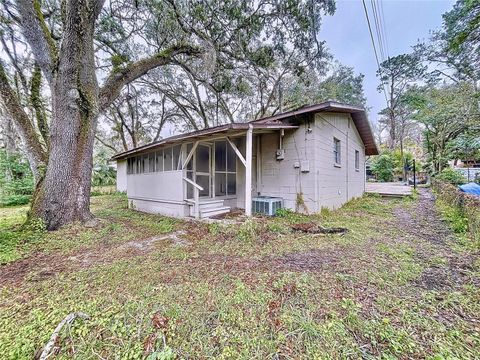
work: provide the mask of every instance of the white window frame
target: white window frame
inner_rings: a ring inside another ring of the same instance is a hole
[[[359,171],[360,167],[360,154],[359,150],[355,150],[355,170],[358,171]]]
[[[225,142],[225,170],[216,170],[216,162],[215,156],[213,159],[214,161],[212,165],[214,174],[225,174],[226,183],[225,184],[225,195],[216,195],[214,192],[214,196],[218,197],[227,196],[225,197],[232,196],[237,196],[237,189],[235,189],[235,193],[228,193],[228,179],[229,175],[235,175],[235,183],[237,186],[237,181],[236,177],[237,171],[236,167],[237,163],[237,155],[234,156],[235,170],[228,170],[228,150],[231,145],[229,144],[227,140],[219,139],[214,142],[213,153],[215,155],[217,143],[221,142]],[[215,185],[214,190],[216,193]],[[215,177],[214,180],[215,182]]]
[[[333,146],[334,164],[335,166],[340,167],[341,165],[341,140],[337,139],[339,138],[334,137],[333,140]]]

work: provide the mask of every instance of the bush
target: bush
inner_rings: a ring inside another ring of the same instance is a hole
[[[440,174],[436,176],[436,179],[453,185],[457,185],[466,183],[466,180],[464,176],[458,172],[451,168],[444,168]]]
[[[480,200],[473,196],[460,191],[456,186],[448,183],[439,181],[438,177],[432,181],[432,186],[438,199],[441,206],[443,215],[455,232],[463,233],[467,233],[473,242],[475,246],[480,247]]]
[[[371,168],[372,172],[377,178],[377,180],[384,182],[388,182],[393,181],[394,167],[394,160],[390,154],[385,153],[376,157],[373,161]]]
[[[93,171],[92,178],[92,186],[111,186],[116,184],[116,170],[108,165],[102,164],[96,166]]]
[[[0,199],[0,207],[14,206],[25,205],[29,203],[32,196],[30,195],[8,195],[6,196],[1,196]]]
[[[34,190],[34,180],[28,162],[19,154],[9,154],[4,150],[0,150],[0,206],[22,205],[28,203]]]

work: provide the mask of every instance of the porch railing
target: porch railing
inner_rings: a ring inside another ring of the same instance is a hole
[[[199,191],[203,191],[203,187],[202,187],[190,179],[183,177],[183,180],[189,184],[193,186],[194,194],[194,215],[197,220],[200,216],[199,205],[200,205],[199,198]]]

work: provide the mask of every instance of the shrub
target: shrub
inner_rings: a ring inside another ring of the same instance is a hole
[[[480,200],[473,196],[462,192],[454,185],[444,182],[439,181],[438,177],[432,181],[432,186],[438,199],[440,200],[439,204],[442,212],[445,218],[454,231],[460,233],[467,233],[472,240],[475,246],[480,247]]]
[[[394,160],[390,154],[385,153],[376,157],[373,161],[371,168],[373,173],[377,178],[377,180],[385,182],[393,181],[394,165]]]
[[[104,164],[100,164],[95,167],[93,171],[92,178],[92,186],[111,186],[116,184],[116,170],[109,166]]]
[[[34,190],[34,180],[28,162],[19,154],[9,154],[4,150],[0,150],[0,206],[22,205],[28,203]]]
[[[436,178],[441,181],[444,182],[455,185],[464,184],[466,181],[465,177],[457,171],[451,168],[446,168],[442,170],[442,171]]]

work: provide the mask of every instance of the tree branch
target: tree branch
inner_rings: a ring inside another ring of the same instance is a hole
[[[173,61],[175,55],[182,54],[193,56],[199,56],[202,52],[199,48],[189,45],[176,45],[149,58],[143,59],[128,65],[124,68],[111,73],[100,90],[99,97],[99,107],[101,112],[105,110],[118,96],[124,86],[146,74],[152,69],[169,64]]]
[[[20,15],[21,28],[26,39],[33,51],[36,61],[42,70],[49,84],[51,84],[53,77],[53,71],[57,57],[57,50],[55,42],[51,35],[44,18],[41,8],[40,2],[37,0],[17,0],[17,8]]]
[[[47,163],[47,154],[39,140],[35,130],[27,114],[22,107],[10,85],[2,64],[0,63],[0,98],[5,108],[8,115],[12,120],[24,144],[27,148],[27,153],[34,164],[31,164],[33,168],[38,169],[38,167]],[[37,176],[39,175],[37,171]]]

